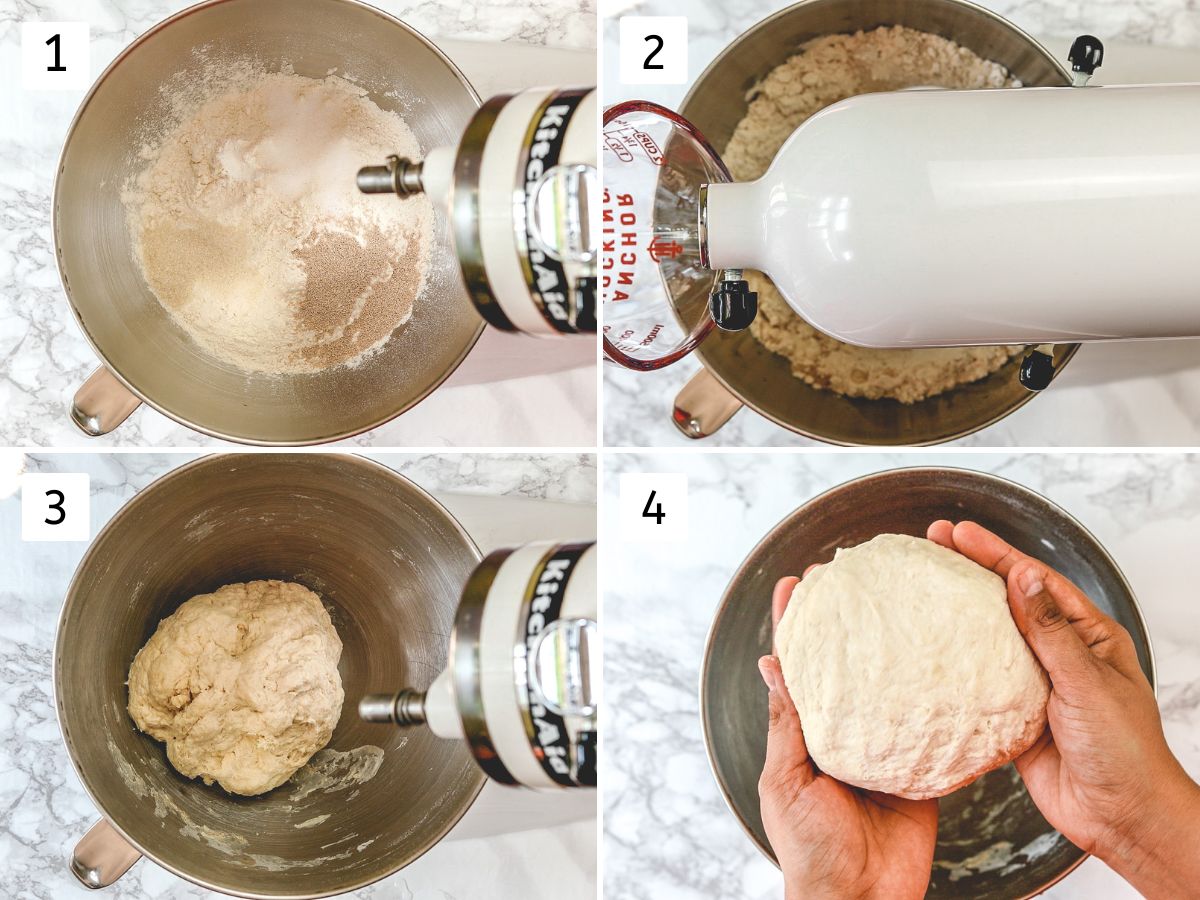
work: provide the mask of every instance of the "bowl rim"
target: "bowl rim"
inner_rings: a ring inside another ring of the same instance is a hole
[[[242,891],[212,884],[155,854],[136,841],[105,811],[76,756],[63,724],[62,686],[58,664],[63,653],[63,625],[73,604],[80,601],[80,590],[84,571],[98,554],[97,546],[101,538],[125,519],[135,514],[143,497],[160,484],[188,476],[194,470],[204,468],[231,456],[251,456],[257,459],[317,457],[336,458],[339,462],[369,470],[403,484],[443,513],[451,526],[463,539],[477,564],[483,558],[479,547],[455,516],[431,493],[410,479],[381,462],[355,454],[343,453],[315,453],[245,454],[216,452],[206,454],[176,466],[149,482],[120,507],[91,540],[67,587],[56,623],[51,665],[55,717],[62,743],[85,793],[96,809],[96,816],[111,826],[124,841],[144,857],[188,882],[225,895],[253,900],[318,900],[367,887],[395,874],[415,862],[443,840],[475,803],[486,782],[483,772],[475,767],[476,780],[461,813],[448,822],[440,834],[425,843],[408,862],[398,867],[325,892],[261,893]],[[72,843],[72,847],[82,839],[82,835]]]
[[[414,408],[444,383],[462,363],[481,337],[486,323],[480,318],[473,334],[453,361],[422,393],[400,409],[382,416],[367,424],[340,431],[294,439],[267,439],[229,433],[198,423],[172,411],[128,380],[97,343],[86,325],[73,297],[63,266],[60,239],[60,184],[67,152],[86,111],[104,82],[136,49],[170,25],[191,15],[222,4],[240,2],[245,0],[201,0],[157,22],[125,46],[94,81],[78,107],[64,136],[56,163],[51,202],[51,228],[55,265],[63,291],[76,324],[101,365],[141,402],[181,425],[208,436],[250,446],[299,447],[321,444],[354,437],[381,426]],[[419,31],[396,17],[362,0],[324,0],[362,9],[378,17],[390,25],[398,26],[428,48],[450,71],[466,90],[476,109],[482,104],[479,94],[458,66],[431,40]]]
[[[972,478],[1026,494],[1051,506],[1094,543],[1100,554],[1101,560],[1109,565],[1113,574],[1129,595],[1134,616],[1145,636],[1147,661],[1149,666],[1148,678],[1156,699],[1158,695],[1157,668],[1151,635],[1146,619],[1131,585],[1107,549],[1083,523],[1063,507],[1042,493],[1009,478],[963,466],[937,465],[902,465],[857,476],[826,488],[805,501],[782,518],[749,550],[732,575],[721,597],[706,636],[698,687],[701,730],[709,769],[726,806],[745,834],[764,857],[778,868],[779,864],[769,847],[762,844],[738,810],[731,795],[718,771],[710,735],[712,730],[706,702],[708,677],[712,661],[714,640],[719,623],[733,605],[732,586],[749,560],[763,547],[776,539],[783,528],[794,518],[828,496],[870,481],[887,479],[899,473],[964,474]],[[1092,855],[1085,851],[1082,855],[1051,880],[1017,899],[1024,900],[1038,896],[1065,878]]]
[[[881,438],[877,440],[845,441],[818,434],[811,427],[803,427],[767,412],[756,402],[734,388],[717,368],[711,365],[705,357],[704,343],[696,348],[696,361],[716,379],[719,384],[747,407],[773,423],[805,438],[833,446],[914,446],[919,447],[936,445],[963,438],[993,425],[1017,411],[1032,400],[1038,392],[1028,391],[978,423],[954,432],[945,433],[918,440]],[[728,58],[737,52],[740,44],[751,34],[765,30],[797,10],[814,5],[827,4],[832,0],[799,0],[757,21],[736,36],[704,69],[692,82],[691,86],[678,107],[682,112],[696,96],[700,83]],[[1072,80],[1065,67],[1050,50],[1027,32],[1001,15],[970,0],[936,0],[949,6],[962,7],[988,19],[1022,39],[1060,74],[1063,87],[1070,87]],[[1055,345],[1055,369],[1052,381],[1057,378],[1079,350],[1080,343]],[[995,371],[985,378],[995,376]],[[809,385],[810,390],[820,390]]]

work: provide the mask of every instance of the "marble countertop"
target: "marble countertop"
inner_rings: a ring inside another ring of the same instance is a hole
[[[1044,494],[1081,521],[1109,551],[1131,583],[1148,622],[1157,662],[1160,706],[1168,742],[1192,776],[1200,778],[1200,619],[1192,563],[1200,521],[1200,455],[1179,455],[918,453],[898,454],[610,454],[606,462],[602,541],[606,541],[605,684],[608,734],[621,734],[621,741],[608,740],[601,778],[604,785],[605,896],[617,900],[672,898],[757,900],[782,896],[779,872],[753,845],[725,805],[709,768],[701,733],[698,700],[699,675],[707,631],[725,585],[756,542],[787,513],[826,488],[881,469],[924,464],[957,466],[993,472]],[[616,513],[619,474],[628,472],[682,472],[689,478],[689,538],[683,546],[622,542]],[[1139,896],[1100,861],[1091,859],[1044,896],[1058,900]]]
[[[144,406],[111,435],[88,441],[70,422],[67,413],[72,394],[99,362],[73,319],[56,271],[50,223],[50,204],[55,166],[65,134],[84,91],[26,91],[20,87],[20,21],[88,21],[91,29],[91,70],[94,78],[137,34],[189,4],[186,0],[24,0],[0,3],[0,73],[11,87],[0,95],[0,118],[6,123],[0,136],[0,405],[7,411],[0,429],[0,444],[23,446],[193,446],[221,444]],[[532,338],[487,333],[452,378],[418,406],[393,421],[344,443],[359,446],[593,446],[596,442],[596,381],[594,352],[588,342],[556,342],[576,345],[531,353]],[[595,0],[472,0],[451,4],[414,0],[374,0],[374,4],[439,41],[484,97],[501,90],[546,83],[549,68],[557,79],[590,84],[594,79]],[[539,367],[529,360],[548,353]]]
[[[1005,419],[956,443],[971,446],[1193,446],[1200,442],[1200,340],[1083,347],[1048,391]],[[1003,14],[1064,58],[1071,38],[1081,33],[1095,34],[1108,44],[1105,64],[1097,74],[1096,83],[1200,79],[1200,7],[1186,0],[1145,3],[1110,0],[1085,4],[1036,0],[980,0],[982,5]],[[686,9],[689,21],[689,81],[688,85],[627,87],[618,83],[617,18],[620,14],[679,15],[680,6],[667,0],[617,0],[603,7],[602,79],[606,104],[635,96],[675,108],[697,76],[732,39],[775,10],[790,5],[786,0],[691,0]],[[700,367],[698,362],[686,360],[657,373],[634,373],[604,365],[604,439],[607,446],[696,446],[670,423],[674,396]],[[700,443],[709,446],[799,446],[815,444],[744,408],[716,434]],[[1147,45],[1174,50],[1152,54],[1145,52]]]
[[[58,613],[69,579],[88,546],[83,543],[21,543],[18,496],[0,497],[0,546],[21,549],[0,558],[0,616],[6,625],[0,633],[0,896],[47,900],[92,896],[117,900],[218,898],[222,896],[194,886],[144,859],[113,886],[99,893],[85,890],[68,871],[69,851],[97,818],[96,808],[84,792],[67,757],[55,715],[50,663]],[[577,817],[555,828],[445,841],[402,871],[366,889],[345,896],[394,900],[522,900],[560,896],[551,886],[568,888],[575,896],[591,896],[596,880],[596,821]],[[560,501],[563,520],[582,521],[579,504],[595,504],[596,463],[591,455],[368,454],[438,495],[486,548],[489,542],[470,526],[471,499],[494,497]],[[93,535],[136,492],[163,473],[194,457],[190,454],[51,454],[26,457],[27,472],[87,472],[91,479],[91,514]],[[6,484],[11,451],[1,462]],[[471,823],[473,808],[461,825]]]

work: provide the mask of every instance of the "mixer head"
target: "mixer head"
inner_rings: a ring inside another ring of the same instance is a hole
[[[594,544],[537,543],[492,553],[479,566],[465,585],[450,639],[450,656],[447,666],[426,692],[405,688],[393,694],[366,694],[358,705],[363,720],[405,727],[424,725],[442,738],[466,740],[479,766],[492,779],[503,784],[542,788],[595,787],[596,779],[598,658],[596,652]]]

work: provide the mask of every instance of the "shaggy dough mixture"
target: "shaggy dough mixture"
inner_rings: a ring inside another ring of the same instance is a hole
[[[794,590],[775,637],[787,688],[799,714],[809,752],[822,771],[851,785],[916,799],[943,796],[1016,757],[1034,743],[1045,728],[1049,681],[1011,619],[1004,580],[958,553],[923,539],[886,533],[853,548],[838,550],[833,561],[812,571]]]
[[[140,730],[165,743],[169,760],[182,775],[218,784],[231,793],[251,796],[269,791],[287,780],[329,741],[340,716],[344,695],[337,667],[343,646],[319,597],[303,585],[272,580],[226,585],[212,593],[192,597],[164,620],[133,661],[128,675],[129,712]]]
[[[848,35],[833,35],[814,39],[770,73],[755,89],[746,115],[737,126],[722,156],[736,181],[754,181],[764,173],[780,147],[803,121],[828,105],[858,94],[896,90],[916,86],[937,86],[956,89],[995,87],[1017,84],[1003,68],[942,37],[897,26]],[[911,404],[989,375],[1021,350],[1020,346],[879,350],[846,345],[816,330],[795,313],[764,274],[747,271],[747,279],[759,295],[759,311],[750,331],[767,349],[788,359],[793,374],[811,385],[853,397],[888,398]]]

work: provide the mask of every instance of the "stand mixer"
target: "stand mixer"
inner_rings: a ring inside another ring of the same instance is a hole
[[[595,129],[596,105],[594,89],[538,88],[494,97],[479,107],[457,145],[433,148],[421,162],[392,155],[385,164],[360,169],[356,184],[363,193],[391,193],[404,197],[423,192],[450,216],[451,228],[465,286],[475,306],[487,322],[500,330],[549,337],[595,333],[596,245],[590,222],[597,186]]]
[[[791,307],[816,328],[843,342],[866,347],[904,348],[1004,344],[1042,345],[1027,356],[1020,375],[1025,387],[1040,391],[1054,374],[1047,344],[1200,336],[1199,263],[1191,225],[1200,219],[1200,84],[1086,87],[1104,55],[1099,40],[1083,35],[1070,50],[1075,86],[965,91],[919,89],[854,97],[827,108],[800,125],[760,180],[738,185],[704,137],[686,119],[653,104],[633,100],[606,110],[602,140],[605,155],[601,266],[605,359],[632,369],[656,369],[684,357],[715,329],[742,330],[754,320],[757,298],[741,275],[745,267],[765,272]]]
[[[370,694],[361,699],[358,712],[363,720],[409,727],[424,725],[441,738],[467,741],[478,764],[497,783],[537,789],[596,787],[597,693],[598,678],[596,556],[594,544],[539,542],[493,552],[482,561],[465,584],[452,633],[448,666],[424,692],[407,687],[393,694]]]

